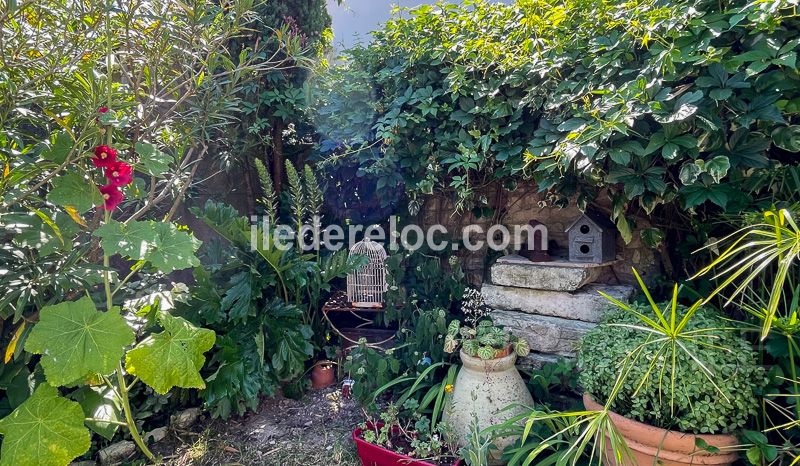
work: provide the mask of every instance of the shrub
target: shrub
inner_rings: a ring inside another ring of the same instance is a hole
[[[728,433],[744,427],[750,417],[756,414],[758,405],[756,395],[764,380],[764,370],[756,364],[754,353],[749,343],[738,335],[729,322],[709,309],[701,308],[688,321],[684,333],[696,330],[705,335],[713,336],[713,340],[678,340],[686,351],[675,351],[674,363],[667,362],[661,345],[654,343],[661,338],[653,333],[641,330],[641,320],[629,311],[621,310],[608,315],[603,324],[586,334],[581,343],[579,354],[580,384],[596,401],[603,403],[610,397],[622,367],[629,369],[620,391],[613,399],[609,409],[619,414],[658,427],[696,433]],[[633,310],[651,318],[655,317],[650,307],[642,305],[630,305]],[[710,380],[698,368],[698,364],[704,365],[713,374]],[[677,305],[678,321],[687,311],[686,307]]]

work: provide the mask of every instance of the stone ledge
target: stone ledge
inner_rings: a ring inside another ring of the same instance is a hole
[[[524,358],[518,358],[516,364],[522,368],[528,370],[541,369],[544,364],[555,363],[566,357],[532,352]]]
[[[510,311],[520,311],[525,313],[579,320],[587,322],[599,322],[611,304],[599,292],[601,291],[621,301],[625,302],[631,299],[634,293],[634,287],[626,285],[606,285],[596,284],[588,285],[575,292],[537,290],[526,288],[499,286],[484,283],[480,290],[487,305],[494,309]]]
[[[596,281],[610,265],[606,264],[594,264],[572,263],[565,261],[526,263],[503,261],[499,261],[490,268],[491,282],[496,285],[534,289],[539,290],[562,291],[574,291],[589,283]]]
[[[493,310],[490,314],[494,323],[505,327],[518,337],[523,338],[528,342],[532,352],[543,353],[560,356],[574,356],[580,339],[583,335],[597,324],[546,316],[533,315],[514,311]]]

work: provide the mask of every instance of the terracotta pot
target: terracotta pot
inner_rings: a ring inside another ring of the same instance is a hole
[[[494,359],[502,358],[507,356],[513,352],[513,348],[512,345],[508,345],[507,347],[501,350],[497,350]]]
[[[312,370],[311,375],[312,388],[317,390],[329,387],[335,383],[335,371],[334,364],[329,361],[321,361],[316,364]]]
[[[408,456],[365,441],[362,437],[362,428],[357,428],[352,432],[352,437],[356,444],[357,450],[362,466],[434,466],[432,463],[414,459]],[[463,466],[462,459],[457,459],[452,466]],[[382,427],[383,423],[377,423],[378,428]],[[372,424],[368,422],[370,429]]]
[[[461,440],[462,446],[471,431],[472,422],[475,417],[481,429],[501,423],[525,410],[522,406],[511,409],[505,409],[510,405],[533,406],[533,400],[524,382],[515,366],[516,354],[512,353],[502,357],[486,360],[470,356],[461,351],[460,356],[463,364],[456,378],[450,402],[443,414],[443,420],[449,424],[457,438]],[[515,441],[515,438],[508,437],[494,440],[495,445],[501,450]],[[497,464],[499,459],[497,452],[493,452],[492,464]]]
[[[609,411],[609,416],[620,434],[625,440],[637,463],[626,463],[620,466],[667,466],[730,465],[734,463],[738,457],[737,453],[730,450],[739,444],[737,437],[730,435],[693,434],[657,428],[628,418]],[[587,392],[583,397],[584,406],[589,410],[602,410],[604,407],[595,402]],[[697,447],[695,442],[699,439],[705,441],[708,445],[720,449],[720,453],[713,453]],[[612,458],[609,445],[606,450],[606,458]],[[610,464],[615,465],[616,461],[610,460]]]

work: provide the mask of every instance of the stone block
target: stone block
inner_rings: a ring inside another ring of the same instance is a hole
[[[489,307],[500,310],[513,311],[591,322],[599,322],[605,312],[611,305],[599,292],[601,291],[625,303],[631,299],[634,293],[634,287],[626,285],[609,285],[595,284],[587,285],[575,292],[537,290],[526,288],[493,285],[486,283],[480,288],[484,299]]]
[[[574,356],[580,339],[583,335],[597,324],[546,316],[533,315],[514,311],[494,310],[490,312],[494,323],[503,326],[517,336],[526,340],[533,352],[543,353],[560,356]]]
[[[135,455],[137,452],[137,447],[133,441],[124,440],[112,444],[104,448],[98,452],[99,461],[101,465],[109,465],[121,463]]]
[[[554,355],[531,352],[529,355],[524,358],[518,358],[516,364],[523,369],[528,370],[541,369],[544,364],[553,363],[564,357]]]
[[[506,262],[501,259],[491,267],[490,274],[492,283],[496,285],[554,291],[574,291],[585,285],[593,282],[601,276],[608,264],[593,264],[573,263],[564,261],[519,263],[518,261]]]

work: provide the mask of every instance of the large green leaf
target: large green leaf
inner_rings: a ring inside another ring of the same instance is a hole
[[[93,181],[75,172],[67,172],[54,180],[52,188],[47,197],[47,200],[57,205],[64,207],[72,207],[81,213],[85,212],[102,202],[102,195]]]
[[[52,142],[42,153],[43,158],[54,162],[60,164],[64,162],[72,149],[73,143],[72,137],[65,131],[61,131],[55,135]]]
[[[110,255],[118,254],[133,260],[146,260],[161,271],[166,273],[199,265],[195,252],[199,247],[201,242],[188,232],[179,229],[174,224],[167,222],[145,221],[136,221],[126,224],[112,220],[103,225],[95,231],[95,235],[101,238],[101,244],[105,252]]]
[[[86,425],[93,431],[111,441],[119,428],[118,422],[124,422],[124,417],[122,414],[122,405],[121,401],[114,390],[106,386],[90,386],[86,385],[68,395],[73,399],[79,403],[87,419],[93,419],[90,421],[86,421]]]
[[[253,289],[251,272],[246,270],[236,274],[230,280],[230,286],[222,299],[220,304],[221,309],[228,312],[229,319],[233,321],[244,321],[251,313],[251,303],[253,300]]]
[[[215,341],[215,333],[211,330],[196,327],[181,317],[175,317],[163,312],[158,318],[164,330],[160,333],[152,334],[127,353],[126,358],[126,368],[128,372],[138,377],[160,394],[165,394],[174,386],[185,388],[204,388],[205,384],[199,372],[205,361],[203,353],[211,349]]]
[[[135,144],[136,152],[140,158],[141,164],[143,167],[143,171],[154,176],[159,176],[165,173],[174,159],[172,155],[165,153],[152,144],[139,142]]]
[[[783,126],[779,127],[772,132],[772,137],[775,145],[787,151],[794,152],[800,152],[800,125],[793,125],[789,126]]]
[[[33,395],[8,416],[0,420],[0,434],[4,435],[0,455],[0,466],[63,466],[68,464],[75,458],[85,453],[90,448],[90,433],[84,426],[84,413],[78,403],[59,396],[56,388],[44,383],[37,388]]]
[[[35,326],[26,340],[25,349],[30,352],[42,355],[41,363],[48,381],[54,385],[66,385],[93,373],[108,374],[112,372],[123,355],[125,347],[134,341],[134,333],[116,310],[105,312],[98,311],[90,298],[85,297],[77,301],[60,303],[56,305],[43,307],[40,312],[40,320]]]

